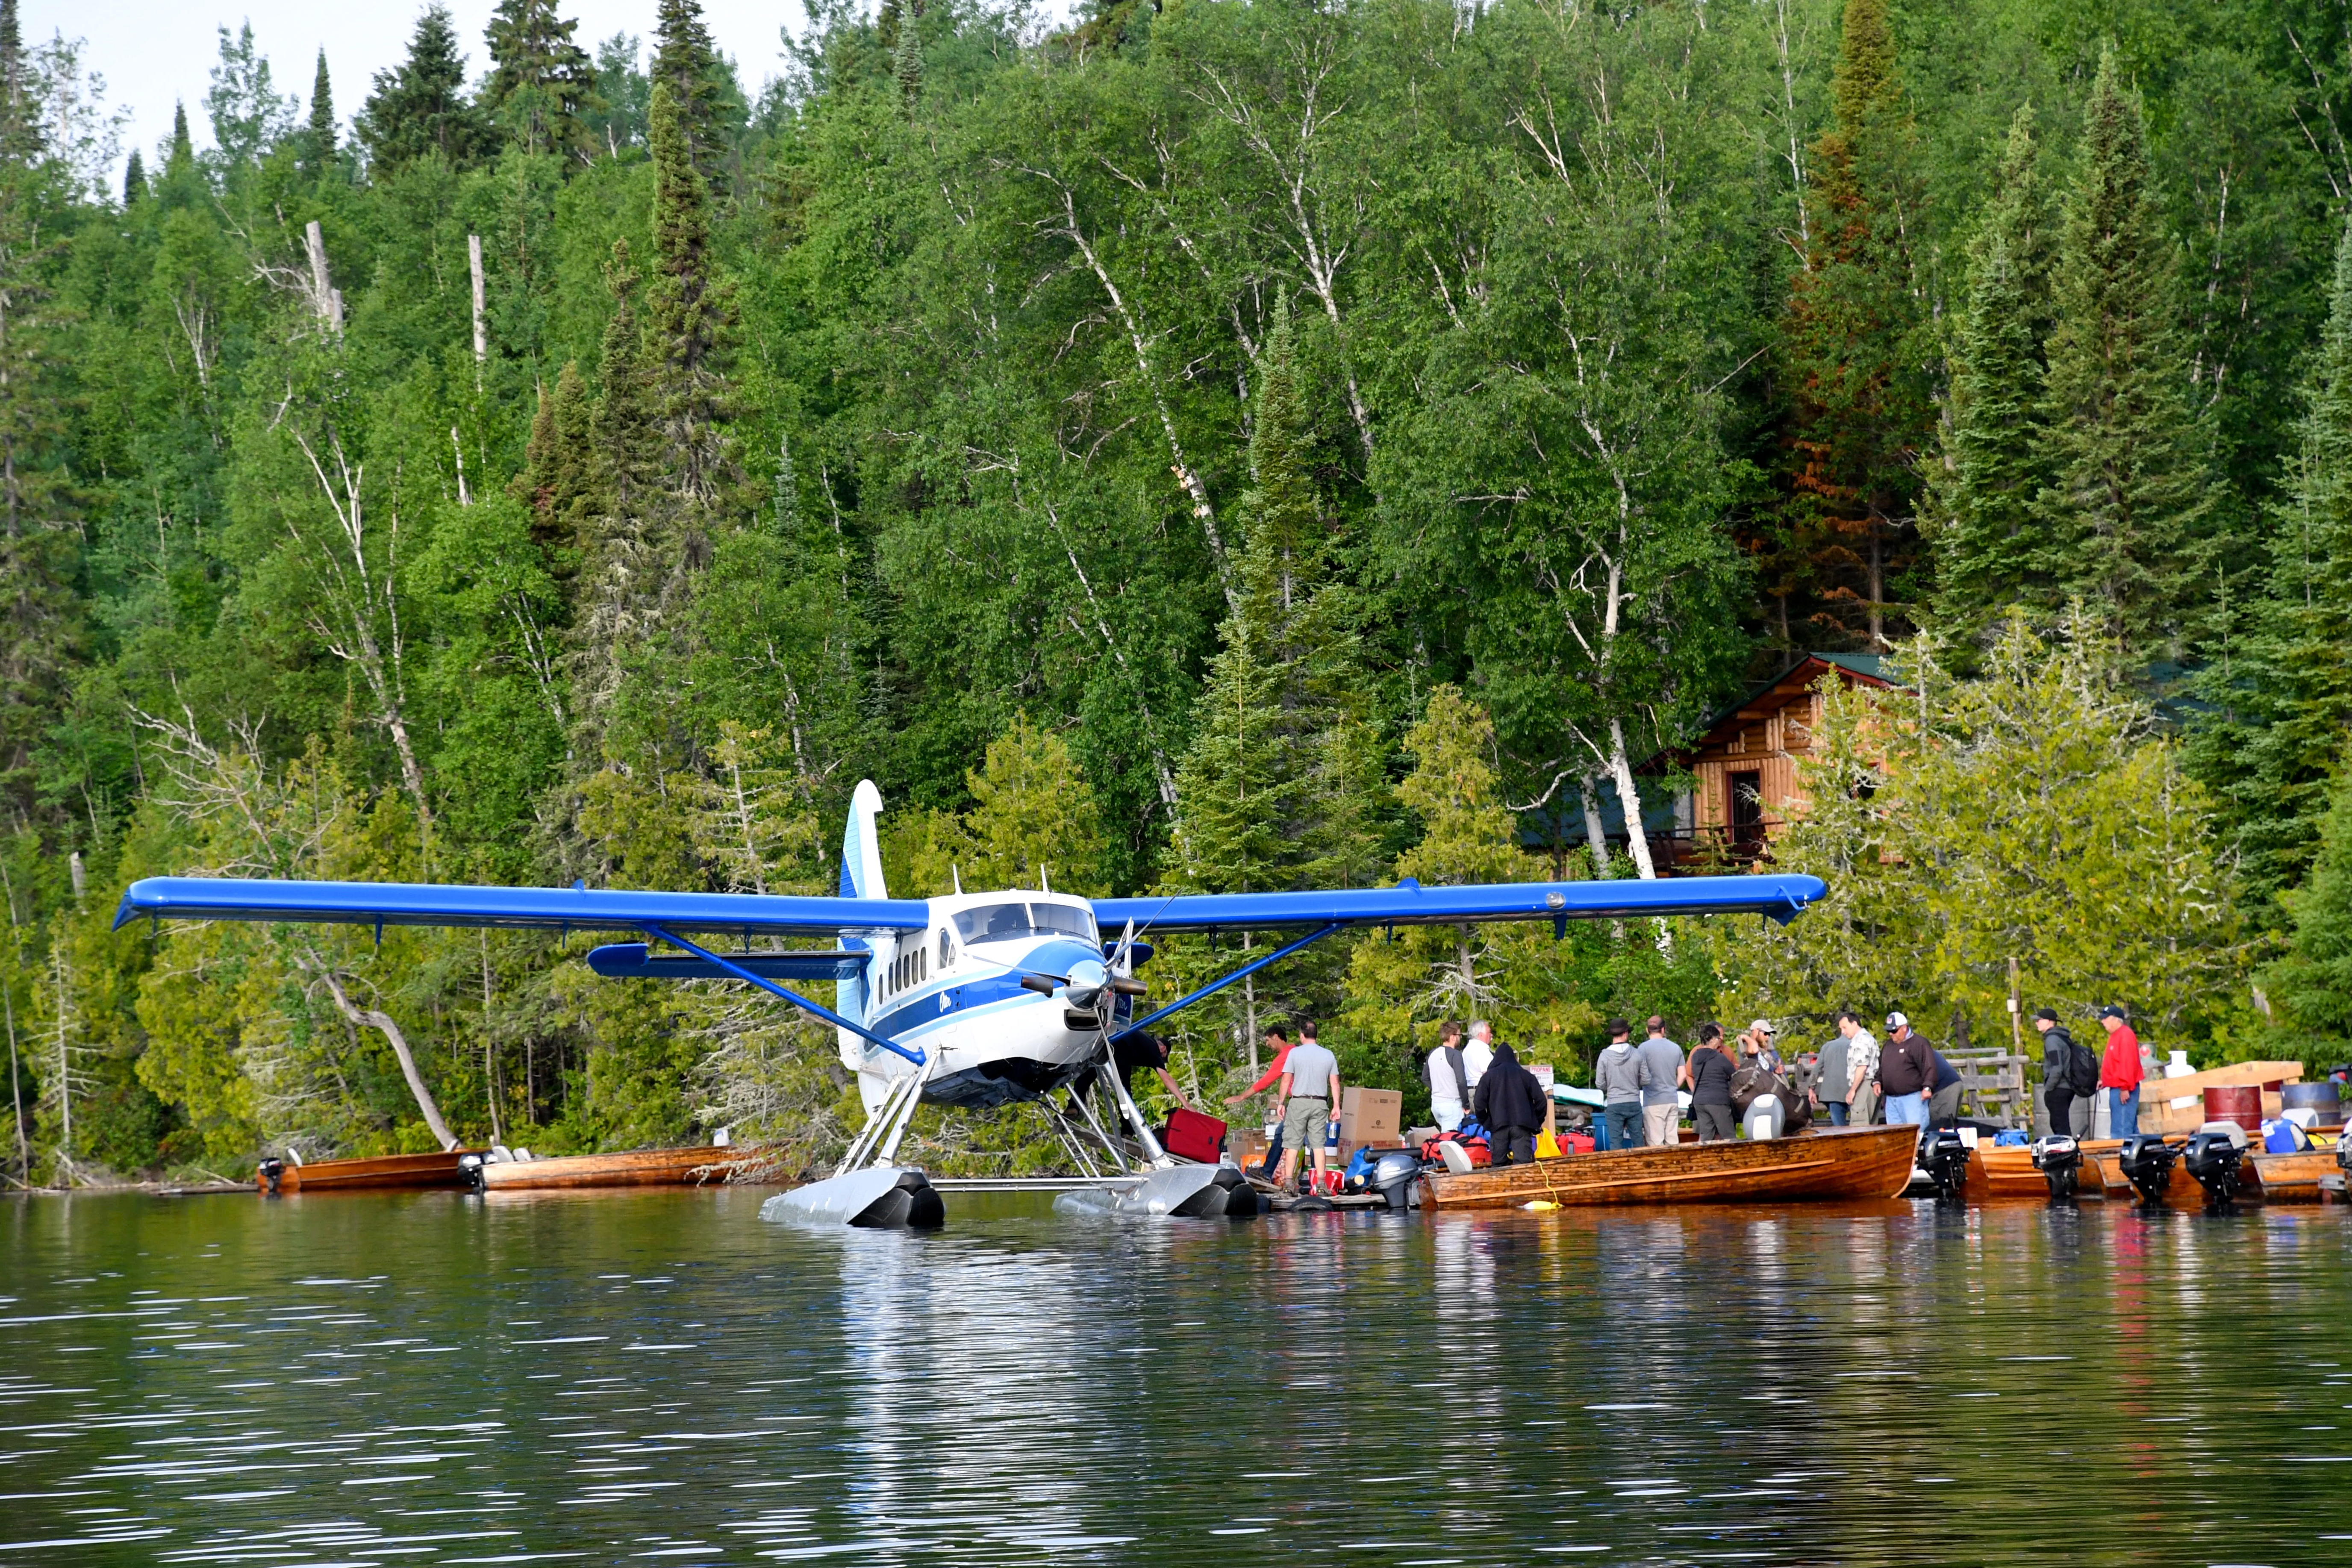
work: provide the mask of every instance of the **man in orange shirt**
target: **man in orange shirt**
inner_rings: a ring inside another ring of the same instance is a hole
[[[2109,1136],[2125,1139],[2137,1133],[2139,1090],[2143,1076],[2139,1040],[2118,1005],[2102,1007],[2098,1016],[2109,1037],[2102,1058],[2099,1084],[2110,1101]]]

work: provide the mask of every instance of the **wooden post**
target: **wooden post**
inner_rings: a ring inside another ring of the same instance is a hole
[[[2034,1115],[2034,1100],[2027,1075],[2026,1058],[2021,1041],[2021,1023],[2018,960],[2012,955],[2008,960],[2009,994],[2007,1005],[2012,1033],[2012,1049],[2017,1058],[2023,1126],[2026,1131],[2031,1132]],[[2071,1131],[2053,1128],[2050,1131],[2054,1134]]]
[[[479,392],[481,368],[487,357],[486,295],[481,238],[478,233],[467,236],[471,285],[472,345],[477,366],[477,385]]]

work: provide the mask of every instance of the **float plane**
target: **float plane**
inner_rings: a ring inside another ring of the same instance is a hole
[[[834,1174],[770,1201],[783,1217],[872,1226],[937,1226],[944,1215],[940,1194],[921,1171],[895,1163],[898,1145],[919,1103],[976,1107],[1040,1101],[1088,1184],[1121,1211],[1194,1215],[1257,1211],[1258,1200],[1234,1168],[1173,1160],[1137,1110],[1111,1060],[1116,1043],[1340,931],[1360,927],[1549,920],[1560,936],[1569,920],[1751,912],[1785,923],[1827,890],[1818,878],[1784,874],[1444,886],[1094,899],[1039,889],[898,900],[887,895],[876,832],[883,799],[870,780],[855,789],[842,847],[837,897],[284,880],[186,877],[142,879],[127,889],[115,921],[208,920],[373,925],[428,926],[632,933],[641,940],[597,947],[587,957],[596,973],[616,978],[730,979],[757,987],[836,1029],[842,1062],[856,1075],[868,1120]],[[1205,984],[1136,1017],[1152,934],[1222,931],[1287,933],[1287,940]],[[1088,1103],[1106,1090],[1132,1141],[1113,1136]],[[832,1009],[784,984],[828,981],[837,988]],[[776,948],[778,938],[830,937],[832,948]],[[1087,1152],[1089,1140],[1108,1156],[1108,1174]]]

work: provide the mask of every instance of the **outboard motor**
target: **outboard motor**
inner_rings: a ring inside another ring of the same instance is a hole
[[[2159,1135],[2142,1133],[2126,1139],[2118,1154],[2118,1165],[2145,1205],[2158,1205],[2164,1202],[2175,1166],[2183,1153],[2183,1146],[2168,1142]]]
[[[280,1158],[266,1157],[259,1162],[257,1171],[257,1184],[268,1195],[274,1196],[280,1195],[284,1164]]]
[[[2204,1191],[2209,1207],[2217,1208],[2229,1205],[2242,1188],[2243,1154],[2246,1143],[2245,1131],[2234,1123],[2209,1122],[2189,1139],[2182,1157],[2185,1167]]]
[[[1363,1183],[1366,1190],[1382,1198],[1391,1212],[1402,1212],[1419,1206],[1420,1184],[1423,1163],[1417,1151],[1407,1149],[1384,1152],[1375,1160]]]
[[[1956,1203],[1961,1199],[1970,1152],[1957,1127],[1931,1130],[1922,1142],[1917,1159],[1935,1188],[1938,1202]]]
[[[2053,1134],[2036,1141],[2030,1150],[2034,1169],[2043,1173],[2053,1201],[2070,1199],[2076,1194],[2082,1157],[2079,1142],[2072,1136]]]

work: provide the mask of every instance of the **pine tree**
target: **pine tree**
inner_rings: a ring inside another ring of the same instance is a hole
[[[466,72],[450,13],[443,5],[429,5],[419,19],[405,61],[397,69],[378,72],[355,129],[373,163],[386,171],[436,153],[456,166],[467,166],[488,155],[496,142],[487,120],[465,92]]]
[[[674,100],[688,156],[717,193],[723,188],[723,159],[726,143],[723,115],[725,69],[704,21],[699,0],[659,0],[651,79],[655,91],[667,85]]]
[[[548,555],[558,576],[570,574],[597,500],[592,399],[575,361],[566,361],[551,389],[542,387],[526,448],[525,466],[513,483],[513,495],[531,510],[533,539]]]
[[[2317,834],[2317,849],[2307,885],[2283,897],[2294,923],[2291,951],[2263,973],[2269,994],[2291,1025],[2327,1039],[2330,1060],[2341,1056],[2342,1042],[2352,1038],[2352,774],[2337,784]]]
[[[51,318],[52,292],[44,270],[50,253],[39,235],[40,141],[14,0],[0,0],[0,795],[23,821],[31,805],[34,756],[58,709],[79,640],[80,610],[69,582],[74,533],[66,517],[58,373]]]
[[[500,0],[486,32],[493,70],[482,94],[482,106],[501,132],[528,152],[578,156],[593,152],[594,144],[584,118],[596,105],[596,72],[588,54],[573,41],[577,22],[559,16],[554,0]]]
[[[338,150],[336,122],[327,59],[322,47],[318,54],[302,163],[305,173],[317,179],[334,165]]]
[[[681,106],[665,79],[654,85],[651,112],[651,144],[656,174],[655,219],[656,271],[646,293],[648,345],[660,364],[661,417],[676,491],[700,508],[709,508],[737,478],[726,431],[732,415],[725,372],[734,346],[737,318],[732,289],[718,275],[711,246],[709,188],[694,168]]]
[[[2195,627],[2202,531],[2213,505],[2205,432],[2189,401],[2189,348],[2179,327],[2175,260],[2150,174],[2140,100],[2125,87],[2112,49],[2104,50],[2086,108],[2078,179],[2066,213],[2055,267],[2057,321],[2048,344],[2048,463],[2054,478],[2042,496],[2047,542],[2038,574],[2103,606],[2135,648],[2181,651]]]
[[[173,127],[167,153],[164,178],[167,184],[178,184],[194,172],[194,165],[192,141],[184,102],[175,101]]]
[[[2332,776],[2341,766],[2345,736],[2352,731],[2352,222],[2347,224],[2337,247],[2326,321],[2303,394],[2303,412],[2273,526],[2270,584],[2246,636],[2223,658],[2207,666],[2199,691],[2211,718],[2200,726],[2193,746],[2200,772],[2229,802],[2250,890],[2266,900],[2302,883],[2311,865]]]
[[[2046,545],[2040,536],[2039,495],[2048,483],[2041,416],[2045,389],[2044,342],[2051,326],[2051,224],[2042,186],[2031,104],[2015,116],[1980,231],[1970,251],[1968,292],[1954,346],[1950,415],[1942,465],[1933,478],[1929,515],[1937,560],[1936,611],[1948,641],[1965,649],[1987,635],[2007,605],[2022,602],[2053,608],[2053,590],[2036,572],[2046,565]]]
[[[142,200],[149,194],[142,156],[138,148],[132,148],[126,162],[123,192],[123,204],[126,209]]]
[[[920,98],[924,64],[919,31],[919,12],[913,7],[910,1],[900,8],[897,39],[893,50],[893,74],[905,105],[910,112]]]
[[[1843,628],[1869,649],[1888,647],[1896,584],[1908,568],[1916,536],[1917,462],[1931,425],[1909,234],[1916,222],[1911,122],[1899,84],[1888,0],[1847,0],[1839,53],[1832,75],[1833,127],[1815,143],[1817,216],[1807,265],[1795,278],[1783,331],[1790,400],[1789,541],[1819,621]]]

